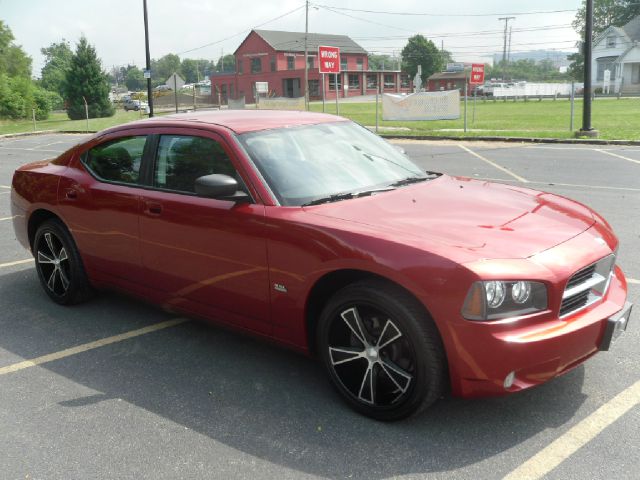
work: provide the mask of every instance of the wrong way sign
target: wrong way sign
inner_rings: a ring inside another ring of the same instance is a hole
[[[477,64],[473,63],[472,66],[470,80],[470,84],[473,85],[484,84],[485,80],[484,64]]]
[[[319,46],[318,49],[319,69],[319,73],[340,73],[340,50],[338,47],[324,46]]]

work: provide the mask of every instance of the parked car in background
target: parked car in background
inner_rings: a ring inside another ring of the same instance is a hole
[[[66,306],[89,299],[96,288],[118,289],[174,310],[256,334],[320,359],[333,386],[353,409],[377,419],[396,420],[423,410],[447,392],[464,397],[507,394],[533,387],[567,372],[609,345],[626,327],[630,313],[625,276],[616,264],[618,241],[607,221],[586,206],[563,197],[526,188],[424,171],[398,150],[365,128],[339,117],[306,112],[260,111],[221,111],[181,114],[128,123],[96,134],[53,160],[27,164],[15,172],[10,196],[16,238],[33,253],[42,288],[53,301]]]
[[[148,104],[139,100],[133,99],[131,97],[127,97],[123,99],[122,105],[125,111],[134,110],[134,111],[145,110],[148,106]]]

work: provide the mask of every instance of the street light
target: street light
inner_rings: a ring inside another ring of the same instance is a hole
[[[147,89],[148,95],[149,117],[153,117],[153,103],[152,92],[150,60],[149,40],[148,29],[148,23],[147,4],[146,0],[143,0],[144,20],[145,37],[146,59],[146,69],[145,76],[147,76]]]

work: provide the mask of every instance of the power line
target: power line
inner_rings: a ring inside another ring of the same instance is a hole
[[[488,17],[502,15],[506,16],[521,15],[528,15],[549,14],[560,13],[575,12],[579,9],[548,10],[544,11],[512,12],[502,13],[459,13],[447,14],[427,13],[405,12],[375,11],[376,10],[356,9],[317,4],[313,4],[314,6],[322,8],[364,13],[403,16],[417,16],[440,17]]]
[[[272,22],[280,19],[304,8],[306,8],[304,4],[283,14],[269,20],[260,24],[243,30],[235,34],[229,36],[225,38],[197,47],[193,48],[177,53],[178,56],[187,53],[204,48],[218,44],[231,39],[238,36],[246,33],[252,30],[263,26]]]

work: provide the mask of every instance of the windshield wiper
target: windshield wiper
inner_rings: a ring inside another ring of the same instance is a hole
[[[303,206],[309,206],[316,205],[324,203],[329,203],[343,200],[348,199],[369,196],[377,193],[389,191],[396,189],[393,185],[380,188],[365,190],[354,192],[350,192],[335,194],[329,196],[316,199],[302,205]]]
[[[428,175],[425,177],[409,177],[390,184],[391,187],[398,187],[421,182],[435,178],[439,177],[442,174],[435,172],[428,171],[424,173]]]

